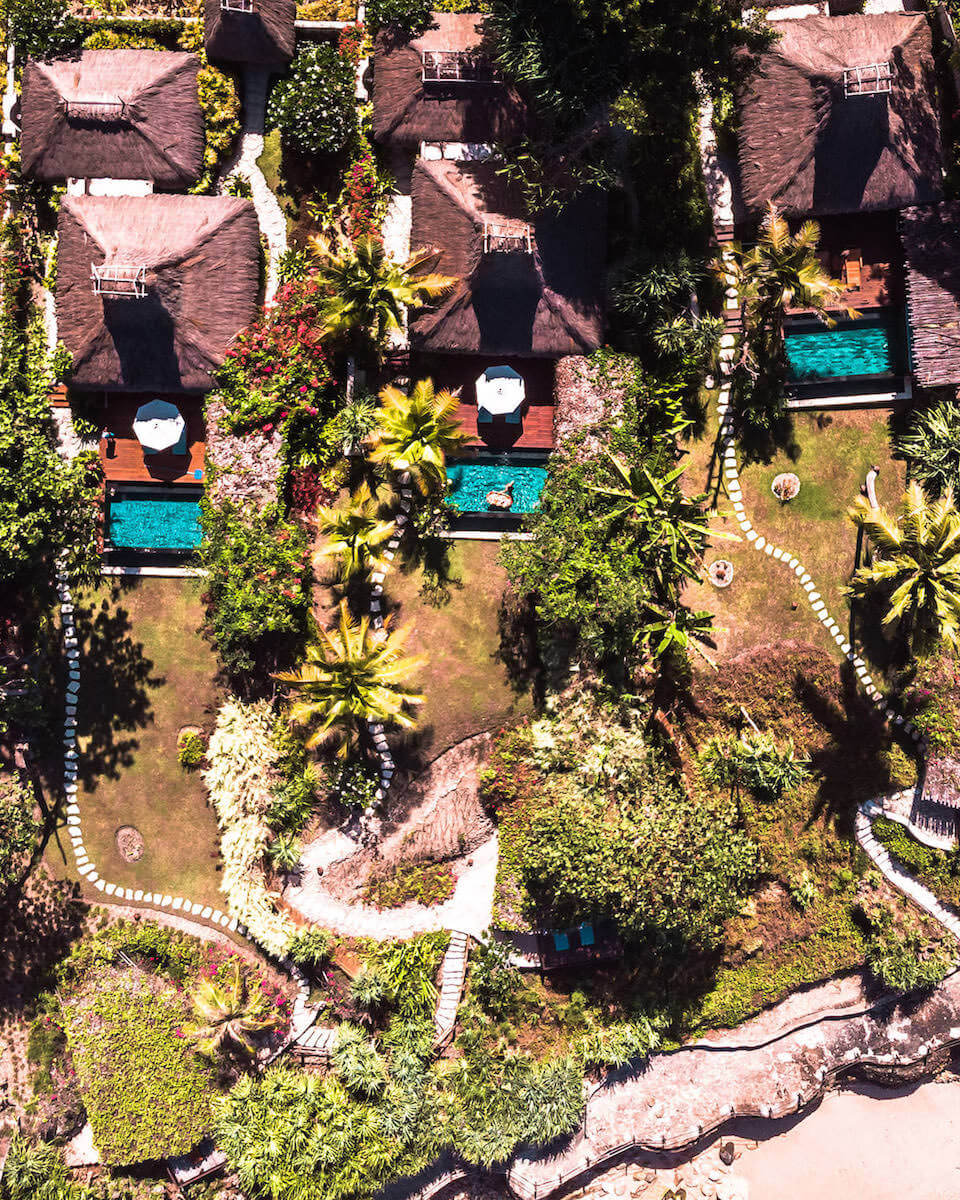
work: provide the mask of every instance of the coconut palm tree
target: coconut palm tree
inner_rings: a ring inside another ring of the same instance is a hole
[[[782,331],[785,310],[790,307],[811,309],[830,325],[828,310],[835,307],[844,289],[841,282],[832,278],[824,268],[816,253],[820,237],[820,226],[814,221],[805,221],[796,234],[791,233],[787,222],[771,202],[762,221],[758,239],[750,249],[732,248],[733,261],[719,260],[714,267],[723,276],[732,275],[742,303],[748,334]],[[857,311],[847,308],[846,313],[855,318]]]
[[[238,962],[234,961],[228,969],[226,980],[202,979],[192,996],[197,1022],[193,1028],[198,1050],[206,1056],[251,1057],[256,1053],[255,1035],[273,1030],[279,1026],[280,1018],[259,991],[251,992]]]
[[[296,697],[290,709],[290,717],[295,723],[313,727],[306,744],[311,749],[338,733],[344,739],[338,753],[346,758],[357,734],[369,722],[391,723],[413,729],[415,720],[406,707],[422,703],[425,697],[411,690],[405,682],[426,660],[426,656],[402,657],[401,650],[411,628],[389,633],[389,618],[385,620],[383,632],[372,632],[368,616],[353,623],[345,600],[340,606],[339,625],[333,630],[319,630],[317,639],[308,645],[305,660],[297,672],[280,674],[275,677],[290,686]]]
[[[874,509],[866,498],[860,496],[848,515],[870,540],[874,549],[873,561],[857,569],[847,593],[856,600],[880,594],[888,602],[884,625],[899,625],[915,654],[925,654],[942,641],[956,648],[960,643],[960,517],[949,486],[942,498],[932,501],[915,481],[906,490],[897,514],[889,514],[882,508]]]
[[[960,403],[948,401],[913,414],[908,430],[894,439],[897,456],[907,460],[910,477],[918,481],[928,494],[935,497],[943,494],[948,487],[953,487],[955,495],[960,491]]]
[[[379,505],[372,495],[368,484],[364,481],[347,501],[334,506],[319,508],[317,516],[320,533],[327,538],[327,543],[315,554],[315,561],[330,558],[337,559],[341,578],[347,580],[368,574],[371,570],[384,569],[387,563],[377,552],[392,538],[396,528],[395,521],[381,519]]]
[[[438,299],[455,286],[457,279],[424,270],[436,255],[431,251],[419,251],[402,263],[390,260],[381,242],[368,236],[352,240],[339,231],[331,237],[311,238],[311,248],[317,263],[317,275],[329,294],[322,313],[329,336],[344,339],[355,351],[364,345],[379,348],[390,330],[402,330],[406,309]]]
[[[466,444],[471,439],[453,416],[458,406],[458,398],[447,391],[436,392],[431,378],[418,381],[408,395],[395,386],[387,386],[380,394],[380,407],[369,457],[371,462],[385,465],[397,472],[409,472],[422,492],[442,491],[446,484],[446,457]]]

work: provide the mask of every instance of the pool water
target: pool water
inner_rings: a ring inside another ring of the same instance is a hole
[[[464,513],[482,513],[506,511],[511,514],[524,514],[534,511],[548,474],[544,466],[513,462],[505,463],[479,460],[448,463],[449,499]],[[487,492],[502,491],[509,482],[513,483],[513,506],[508,510],[493,510],[486,501]]]
[[[890,374],[904,368],[903,336],[895,319],[886,316],[838,324],[832,328],[821,325],[785,332],[785,346],[793,380],[810,381],[861,376]]]
[[[194,495],[181,498],[138,498],[121,493],[109,499],[108,538],[114,547],[143,549],[186,550],[195,549],[201,541],[198,503]]]

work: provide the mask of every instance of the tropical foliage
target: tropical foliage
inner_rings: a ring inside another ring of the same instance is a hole
[[[550,457],[547,480],[536,511],[527,523],[533,538],[525,542],[503,542],[500,556],[516,592],[534,598],[541,636],[551,643],[567,644],[621,680],[625,670],[644,659],[681,654],[709,639],[711,619],[708,613],[693,611],[680,600],[686,581],[697,578],[709,535],[705,495],[686,495],[681,487],[677,436],[685,427],[675,392],[652,395],[641,416],[632,403],[621,417],[568,442]]]
[[[372,496],[368,484],[362,483],[350,497],[337,505],[318,509],[317,518],[319,532],[327,540],[317,554],[317,559],[335,558],[342,579],[346,580],[366,576],[371,570],[385,570],[388,561],[381,556],[383,548],[393,535],[396,528],[395,521],[382,519],[380,503]]]
[[[93,1200],[92,1190],[74,1181],[67,1171],[61,1150],[49,1142],[31,1142],[19,1132],[13,1136],[0,1177],[0,1196],[5,1200]]]
[[[340,738],[340,754],[345,758],[368,722],[389,723],[412,729],[416,722],[406,707],[422,703],[424,698],[407,686],[406,681],[425,662],[425,656],[403,658],[402,647],[410,628],[392,632],[386,620],[382,634],[371,629],[369,616],[353,622],[345,600],[341,604],[339,625],[331,630],[319,630],[317,638],[308,645],[305,659],[298,671],[278,674],[277,678],[288,685],[294,696],[290,711],[292,722],[312,729],[306,745],[312,748],[332,737]]]
[[[426,266],[437,256],[427,251],[417,252],[402,264],[389,259],[381,241],[371,236],[361,236],[353,240],[336,231],[331,237],[315,237],[311,243],[316,262],[315,277],[326,293],[323,317],[326,335],[343,341],[353,350],[371,350],[381,346],[389,332],[403,330],[407,309],[424,304],[443,295],[453,287],[455,279],[425,271]]]
[[[789,740],[781,745],[769,734],[751,732],[740,737],[712,738],[700,755],[701,775],[708,783],[737,790],[742,785],[748,787],[760,800],[775,800],[798,787],[809,774],[809,762],[796,753],[793,742]]]
[[[583,702],[528,727],[522,740],[516,733],[503,744],[508,760],[502,769],[517,784],[514,798],[500,810],[500,859],[497,888],[497,922],[561,929],[598,916],[612,919],[630,942],[678,951],[715,946],[725,920],[735,912],[760,867],[758,849],[740,829],[732,803],[709,804],[688,797],[674,773],[646,740],[634,715],[608,714]],[[497,780],[498,747],[493,759],[492,777],[485,777],[484,791]]]
[[[931,500],[916,481],[910,484],[895,515],[881,508],[873,509],[866,497],[859,497],[849,517],[864,532],[873,549],[873,559],[855,572],[848,594],[855,600],[878,598],[886,608],[883,625],[897,626],[915,654],[928,653],[941,643],[960,646],[960,518],[950,488],[940,499]]]
[[[199,1052],[208,1057],[245,1058],[254,1057],[258,1048],[258,1037],[277,1028],[281,1023],[281,1018],[259,989],[252,986],[235,958],[221,974],[223,978],[205,978],[200,980],[191,996],[197,1022],[193,1032]]]
[[[371,462],[383,465],[398,473],[409,472],[424,495],[434,492],[442,493],[446,485],[446,458],[469,442],[469,435],[460,426],[454,415],[460,402],[448,391],[435,391],[432,379],[419,380],[408,394],[394,386],[388,386],[380,393],[380,407],[376,414],[376,426],[369,455]]]
[[[960,492],[960,402],[948,401],[913,412],[907,429],[893,440],[897,455],[907,460],[911,478],[919,484],[930,497],[938,498],[951,488],[955,496]]]

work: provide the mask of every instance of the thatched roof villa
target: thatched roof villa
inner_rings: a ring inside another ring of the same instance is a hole
[[[605,251],[605,208],[597,195],[580,195],[560,214],[544,213],[528,216],[519,197],[497,175],[494,163],[419,160],[413,168],[411,247],[438,249],[437,270],[460,280],[452,293],[411,324],[411,341],[418,349],[438,353],[557,357],[590,352],[602,342]]]
[[[204,142],[203,121],[197,94],[198,58],[190,53],[124,50],[83,51],[78,57],[27,63],[23,76],[21,153],[24,174],[51,182],[73,178],[147,179],[162,188],[183,189],[195,182],[201,173]]]
[[[924,14],[887,13],[879,15],[819,16],[770,22],[779,39],[763,56],[740,97],[739,154],[743,201],[750,212],[760,213],[770,200],[787,214],[820,216],[893,210],[937,200],[942,194],[942,155],[931,34]]]
[[[386,29],[378,35],[375,46],[373,96],[373,131],[377,140],[413,147],[426,142],[484,143],[508,140],[524,132],[527,111],[516,91],[498,78],[485,51],[484,17],[476,13],[433,13],[431,27],[413,40]]]
[[[296,39],[295,30],[296,0],[204,0],[205,50],[211,59],[266,67],[283,68],[294,56]]]
[[[259,230],[252,202],[227,196],[152,195],[141,197],[66,196],[60,212],[56,310],[60,337],[74,358],[72,388],[169,392],[206,390],[236,334],[252,320],[256,312],[259,284]]]

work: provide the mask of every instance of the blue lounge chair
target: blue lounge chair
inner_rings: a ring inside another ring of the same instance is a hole
[[[505,414],[504,420],[506,424],[515,425],[521,424],[522,419],[521,410],[522,409],[518,408],[512,412]]]
[[[556,952],[560,952],[569,950],[569,939],[566,932],[554,932],[552,935]]]
[[[581,946],[586,947],[591,946],[595,944],[595,933],[592,924],[588,923],[583,923],[579,928],[579,933]]]
[[[203,476],[203,470],[199,468],[196,468],[193,473],[194,479],[198,481],[202,480]]]
[[[482,424],[492,423],[492,415],[484,408],[480,407],[478,410],[477,423]]]

